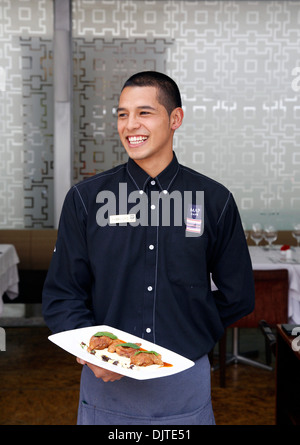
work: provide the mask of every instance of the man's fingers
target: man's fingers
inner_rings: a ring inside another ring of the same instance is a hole
[[[119,380],[124,376],[117,373],[104,369],[100,367],[87,362],[82,359],[76,356],[76,360],[79,364],[84,365],[86,364],[93,372],[95,376],[95,377],[100,378],[105,382],[112,382],[114,381]]]

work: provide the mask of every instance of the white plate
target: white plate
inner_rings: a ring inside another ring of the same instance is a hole
[[[125,332],[105,325],[96,326],[66,331],[49,336],[48,339],[58,346],[70,353],[88,362],[101,367],[138,380],[143,380],[169,376],[186,370],[194,365],[194,362],[182,356],[167,349]],[[162,361],[173,366],[165,366],[157,368],[145,367],[135,367],[131,369],[122,368],[113,364],[104,361],[83,349],[80,345],[82,341],[88,345],[91,337],[99,331],[105,331],[116,335],[119,339],[129,343],[141,343],[141,348],[148,350],[154,351],[162,355]]]

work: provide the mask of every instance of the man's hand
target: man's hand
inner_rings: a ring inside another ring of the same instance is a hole
[[[105,369],[87,362],[77,357],[76,359],[78,363],[84,365],[86,364],[93,372],[95,376],[95,377],[100,378],[105,382],[112,382],[118,380],[119,380],[124,376],[114,372]]]

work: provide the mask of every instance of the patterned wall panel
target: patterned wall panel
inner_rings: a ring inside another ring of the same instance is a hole
[[[16,228],[23,227],[23,210],[24,206],[23,199],[23,141],[22,118],[22,81],[19,71],[19,58],[20,54],[15,36],[6,31],[5,23],[5,14],[7,7],[2,9],[0,32],[0,63],[1,67],[0,110],[1,115],[0,124],[0,227],[7,227]]]
[[[108,116],[101,113],[101,108],[109,111],[119,91],[119,79],[128,77],[134,70],[147,69],[148,53],[156,54],[161,45],[163,53],[163,70],[174,78],[181,88],[185,113],[185,122],[176,135],[175,148],[180,161],[212,177],[228,186],[233,192],[243,217],[247,223],[259,219],[264,222],[275,214],[279,228],[290,228],[290,222],[294,217],[300,219],[300,174],[299,170],[300,150],[300,92],[291,87],[296,76],[292,74],[295,67],[300,67],[300,1],[294,1],[141,1],[91,1],[77,0],[73,2],[74,34],[82,53],[87,52],[81,63],[93,63],[87,59],[92,57],[98,69],[97,75],[104,78],[98,79],[99,91],[91,102],[94,108],[98,105],[98,122],[93,118],[94,132],[101,144],[101,154],[92,163],[92,155],[100,146],[92,135],[93,129],[86,123],[93,148],[89,148],[86,141],[81,142],[80,129],[77,134],[79,153],[90,152],[78,157],[77,178],[84,173],[89,156],[88,174],[93,173],[93,167],[106,169],[123,160],[122,149],[110,130],[114,123],[103,125]],[[129,54],[118,60],[116,56],[118,38],[123,42],[128,41]],[[100,97],[103,85],[116,76],[118,81],[110,84],[110,93],[106,108],[104,97]],[[91,50],[86,42],[94,38],[103,49],[100,60],[95,48]],[[90,97],[96,90],[88,89]],[[82,85],[86,92],[87,85],[83,81]]]
[[[0,5],[0,108],[1,112],[0,127],[0,228],[47,228],[53,226],[53,106],[52,64],[53,10],[52,0],[1,0]]]
[[[289,228],[293,218],[300,218],[300,1],[234,1],[132,0],[73,0],[74,118],[75,182],[126,160],[125,152],[120,145],[116,130],[116,121],[111,110],[117,105],[119,90],[124,80],[135,71],[146,69],[157,69],[170,74],[178,83],[182,92],[185,114],[184,124],[176,134],[175,149],[180,161],[227,185],[233,192],[245,222],[277,214],[279,228]],[[53,222],[53,107],[52,66],[53,0],[0,0],[0,227],[50,227]]]
[[[107,169],[126,161],[127,156],[119,141],[116,118],[114,111],[118,104],[119,92],[127,77],[137,71],[148,69],[160,71],[166,71],[166,50],[173,43],[162,39],[157,39],[153,42],[148,42],[144,39],[137,39],[130,41],[126,39],[113,39],[109,42],[97,38],[90,41],[75,38],[73,43],[74,49],[73,57],[74,63],[74,143],[75,159],[74,178],[76,182],[96,173]]]
[[[36,37],[21,38],[22,62],[23,101],[24,161],[24,224],[26,228],[49,228],[53,226],[53,84],[52,61],[52,41]]]

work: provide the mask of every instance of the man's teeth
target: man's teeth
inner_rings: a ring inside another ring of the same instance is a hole
[[[145,136],[134,136],[132,137],[128,137],[129,142],[132,144],[138,144],[146,140],[148,138]]]

